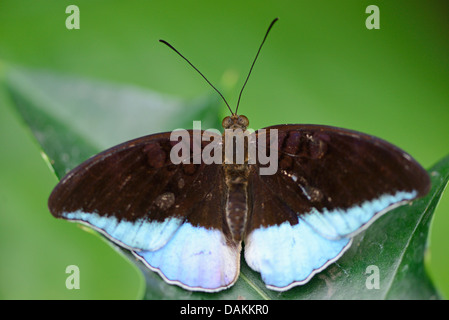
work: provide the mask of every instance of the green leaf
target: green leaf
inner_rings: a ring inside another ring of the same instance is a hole
[[[170,130],[180,127],[187,127],[192,119],[203,119],[203,126],[218,128],[220,124],[217,114],[218,100],[210,97],[201,98],[189,103],[149,91],[128,86],[109,84],[43,72],[15,68],[9,71],[5,81],[16,107],[41,145],[57,175],[61,177],[69,170],[97,152],[126,140],[151,133]],[[429,170],[432,181],[432,189],[426,197],[396,209],[380,218],[369,228],[354,239],[352,246],[341,259],[316,276],[308,283],[283,293],[267,290],[258,273],[252,270],[241,259],[241,276],[233,287],[218,293],[205,293],[191,292],[164,282],[159,275],[150,271],[125,250],[120,249],[142,270],[146,283],[145,299],[436,299],[441,298],[426,273],[424,263],[429,229],[432,215],[449,179],[449,157],[446,157]],[[366,284],[371,274],[367,272],[369,266],[376,266],[379,273],[379,289],[368,289]]]

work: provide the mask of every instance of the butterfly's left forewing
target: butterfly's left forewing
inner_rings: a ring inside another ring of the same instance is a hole
[[[348,130],[324,126],[302,125],[286,125],[266,128],[278,130],[277,148],[268,152],[277,152],[278,170],[272,175],[260,175],[260,163],[251,167],[250,186],[252,193],[252,208],[246,229],[245,256],[249,266],[260,272],[265,283],[272,289],[281,291],[306,282],[315,274],[339,258],[350,245],[352,237],[383,213],[405,202],[426,194],[430,186],[430,180],[424,169],[406,153],[383,140],[364,134]],[[260,147],[266,153],[270,148],[270,139],[266,139],[266,144]]]
[[[239,269],[240,243],[234,242],[224,222],[222,172],[220,165],[192,164],[173,164],[170,158],[171,149],[177,142],[170,141],[170,132],[148,136],[133,140],[107,150],[91,158],[67,174],[60,182],[50,196],[49,207],[52,214],[57,217],[86,224],[97,230],[116,243],[130,250],[150,268],[160,273],[165,280],[191,289],[214,291],[230,286],[236,281]],[[192,131],[188,131],[192,139]]]

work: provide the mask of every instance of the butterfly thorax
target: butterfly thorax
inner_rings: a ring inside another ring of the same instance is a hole
[[[225,155],[225,147],[223,150],[223,156],[225,160],[223,168],[224,172],[226,189],[227,193],[225,211],[226,209],[226,222],[235,241],[241,241],[243,236],[247,220],[248,210],[248,179],[249,175],[248,156],[248,145],[246,139],[240,140],[244,142],[244,156],[242,162],[238,162],[237,151],[238,147],[236,145],[239,140],[239,135],[245,136],[245,132],[249,122],[245,116],[232,115],[225,118],[222,123],[223,127],[225,131],[230,129],[236,132],[236,139],[232,139],[232,154],[229,159],[229,155]],[[226,135],[224,132],[223,137],[224,144],[226,145]]]

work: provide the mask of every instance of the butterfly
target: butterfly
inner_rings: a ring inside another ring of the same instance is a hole
[[[261,169],[268,167],[259,160],[251,162],[247,155],[241,163],[228,162],[211,163],[203,158],[195,162],[196,152],[205,153],[223,160],[225,156],[226,135],[205,131],[186,130],[189,141],[173,140],[170,132],[149,135],[126,142],[95,155],[68,173],[56,186],[49,198],[49,209],[55,217],[85,224],[98,231],[115,243],[130,251],[150,269],[156,272],[168,283],[193,291],[216,292],[230,287],[238,280],[242,247],[247,264],[261,275],[263,281],[270,290],[284,291],[307,282],[316,274],[340,258],[351,245],[352,238],[389,210],[426,194],[430,188],[430,180],[426,171],[408,154],[384,140],[359,132],[322,125],[291,124],[271,126],[251,133],[253,141],[244,143],[243,151],[247,153],[251,145],[275,158],[276,170],[270,174],[262,174]],[[222,97],[232,113],[221,122],[225,130],[239,130],[244,134],[248,131],[249,119],[245,116],[232,111],[223,96],[190,62],[168,43],[161,40],[189,63]],[[173,154],[178,154],[180,143],[189,148],[182,161],[173,161]],[[240,94],[239,100],[257,58],[275,19],[268,29]],[[195,134],[204,135],[208,138],[194,141]],[[236,150],[237,140],[232,140],[231,149]],[[222,149],[210,149],[214,141]]]

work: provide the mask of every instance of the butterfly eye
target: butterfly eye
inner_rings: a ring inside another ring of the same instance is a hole
[[[230,116],[228,116],[224,118],[222,122],[222,127],[225,128],[225,129],[230,127],[233,123],[233,122]]]
[[[247,117],[243,115],[240,115],[238,119],[239,124],[245,126],[246,128],[249,124],[249,121]]]

